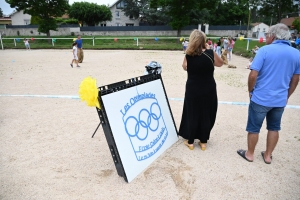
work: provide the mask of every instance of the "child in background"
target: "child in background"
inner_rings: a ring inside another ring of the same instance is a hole
[[[30,50],[30,47],[29,42],[27,38],[24,38],[24,42],[26,49],[26,50]]]
[[[183,42],[182,42],[184,53],[184,55],[186,50],[188,46],[188,44],[189,43],[185,38]]]
[[[260,48],[256,45],[255,44],[255,48],[251,50],[252,52],[252,54],[256,54],[259,49]]]
[[[232,38],[230,37],[228,37],[228,48],[227,57],[228,61],[231,61],[232,55],[233,44],[232,43]]]
[[[249,64],[244,68],[249,69],[250,69],[253,59],[253,58],[252,56],[249,60]]]
[[[73,58],[70,65],[71,65],[72,69],[73,68],[73,64],[74,60],[75,62],[78,68],[79,67],[80,67],[78,64],[77,48],[77,42],[75,42],[71,45],[73,46],[73,51],[72,49],[73,54]]]
[[[213,49],[213,43],[211,39],[209,37],[207,40],[208,46],[209,44],[210,49]]]
[[[221,56],[221,47],[222,43],[221,38],[220,38],[217,43],[216,53],[217,53],[220,58]]]

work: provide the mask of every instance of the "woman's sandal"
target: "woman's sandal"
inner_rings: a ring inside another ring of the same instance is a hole
[[[203,143],[199,142],[199,145],[202,151],[205,151],[206,149],[206,143]]]
[[[185,142],[184,140],[184,144],[191,150],[195,149],[194,148],[194,145],[188,144],[188,143],[187,139]]]

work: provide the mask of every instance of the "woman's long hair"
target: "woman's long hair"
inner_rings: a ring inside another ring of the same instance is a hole
[[[202,49],[206,49],[206,36],[203,32],[196,29],[190,34],[189,41],[189,43],[186,52],[186,54],[191,56],[200,55],[202,54]]]

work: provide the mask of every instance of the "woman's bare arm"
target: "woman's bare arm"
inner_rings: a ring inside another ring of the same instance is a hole
[[[185,71],[187,71],[187,61],[185,56],[184,59],[182,66]]]
[[[215,51],[213,51],[214,53],[214,66],[221,67],[223,64],[223,60],[219,57]]]

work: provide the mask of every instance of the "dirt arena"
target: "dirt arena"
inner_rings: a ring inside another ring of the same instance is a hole
[[[3,95],[78,95],[80,82],[87,76],[91,76],[97,80],[97,85],[101,86],[143,75],[145,65],[150,61],[158,61],[163,67],[162,75],[168,98],[184,98],[186,73],[181,66],[184,55],[182,51],[176,51],[84,50],[85,56],[80,68],[71,68],[69,64],[72,58],[72,54],[71,50],[0,50],[0,200],[83,199],[194,199],[300,199],[300,85],[287,103],[292,107],[286,108],[283,116],[279,142],[273,154],[272,165],[265,164],[260,153],[265,150],[267,133],[264,123],[256,149],[254,162],[250,163],[241,158],[236,152],[239,148],[247,148],[247,134],[245,130],[248,106],[244,105],[235,105],[235,102],[248,103],[247,82],[249,70],[245,68],[248,63],[248,59],[234,55],[230,63],[238,67],[235,69],[225,66],[215,69],[215,77],[217,84],[219,104],[216,122],[211,134],[206,151],[201,151],[197,144],[192,152],[184,145],[182,137],[130,183],[126,183],[123,178],[118,176],[101,126],[93,139],[91,137],[99,122],[96,110],[77,99],[5,96]],[[180,124],[183,101],[169,100],[171,108],[178,130]]]

